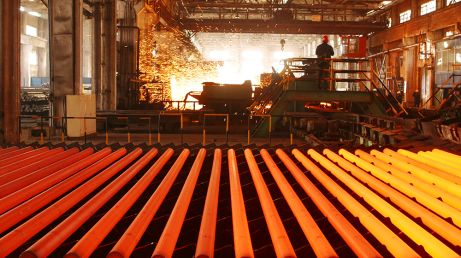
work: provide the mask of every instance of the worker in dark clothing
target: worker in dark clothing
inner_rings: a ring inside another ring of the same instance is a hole
[[[420,105],[421,97],[418,89],[416,89],[413,93],[414,107],[419,107]]]
[[[328,36],[324,35],[322,38],[322,44],[318,45],[316,49],[316,54],[319,59],[331,58],[334,55],[334,51],[331,45],[328,44],[329,40]],[[319,70],[320,68],[319,75],[319,88],[322,89],[328,89],[328,86],[329,82],[325,80],[321,79],[328,78],[329,78],[329,72],[325,71],[322,70],[326,69],[330,69],[330,62],[327,60],[319,60]]]

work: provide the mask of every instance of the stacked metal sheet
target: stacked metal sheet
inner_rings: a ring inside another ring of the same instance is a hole
[[[48,146],[16,146],[0,148],[0,256],[43,257],[48,256],[93,257],[192,257],[308,257],[312,256],[327,257],[380,257],[384,256],[411,257],[423,256],[452,257],[461,256],[461,156],[438,149],[416,152],[403,149],[339,150],[301,148],[297,149],[249,146],[138,146]]]

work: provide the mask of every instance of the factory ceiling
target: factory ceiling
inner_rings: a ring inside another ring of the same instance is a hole
[[[333,0],[329,1],[315,0],[269,0],[265,1],[251,0],[238,1],[218,0],[213,1],[203,0],[183,0],[179,3],[179,22],[181,27],[186,30],[206,32],[235,32],[258,33],[317,34],[366,34],[384,29],[385,21],[372,16],[401,1],[361,0],[356,1],[348,0]]]

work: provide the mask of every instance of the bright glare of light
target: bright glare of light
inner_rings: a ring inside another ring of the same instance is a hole
[[[260,59],[258,60],[262,59],[263,56],[261,52],[260,51],[252,50],[244,50],[242,53],[243,60],[244,59],[253,59],[251,60]]]
[[[448,41],[444,41],[443,44],[444,48],[448,48],[449,44]]]
[[[39,17],[41,17],[41,14],[37,12],[33,11],[29,11],[28,14],[32,16]]]
[[[393,1],[386,0],[388,1],[382,1],[381,4],[383,6],[385,6],[391,3]]]
[[[453,31],[447,31],[445,34],[446,37],[452,36],[453,35]]]
[[[277,51],[273,53],[273,57],[277,60],[281,60],[289,58],[294,57],[294,56],[293,52],[279,51]]]
[[[461,53],[456,53],[456,58],[455,56],[456,63],[461,63]]]
[[[230,56],[228,51],[222,50],[211,50],[208,55],[208,59],[214,61],[223,61],[228,60]]]
[[[152,51],[152,56],[155,57],[157,56],[157,50],[154,48]]]
[[[23,12],[25,11],[25,7],[21,6],[20,7],[20,11]]]

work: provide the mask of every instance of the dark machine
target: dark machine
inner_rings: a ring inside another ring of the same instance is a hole
[[[198,100],[199,104],[203,105],[205,110],[212,110],[215,112],[227,112],[231,113],[243,111],[249,106],[250,106],[253,100],[253,92],[252,88],[251,81],[247,80],[242,84],[220,84],[212,82],[203,82],[203,92],[189,92],[186,97],[190,96]]]

